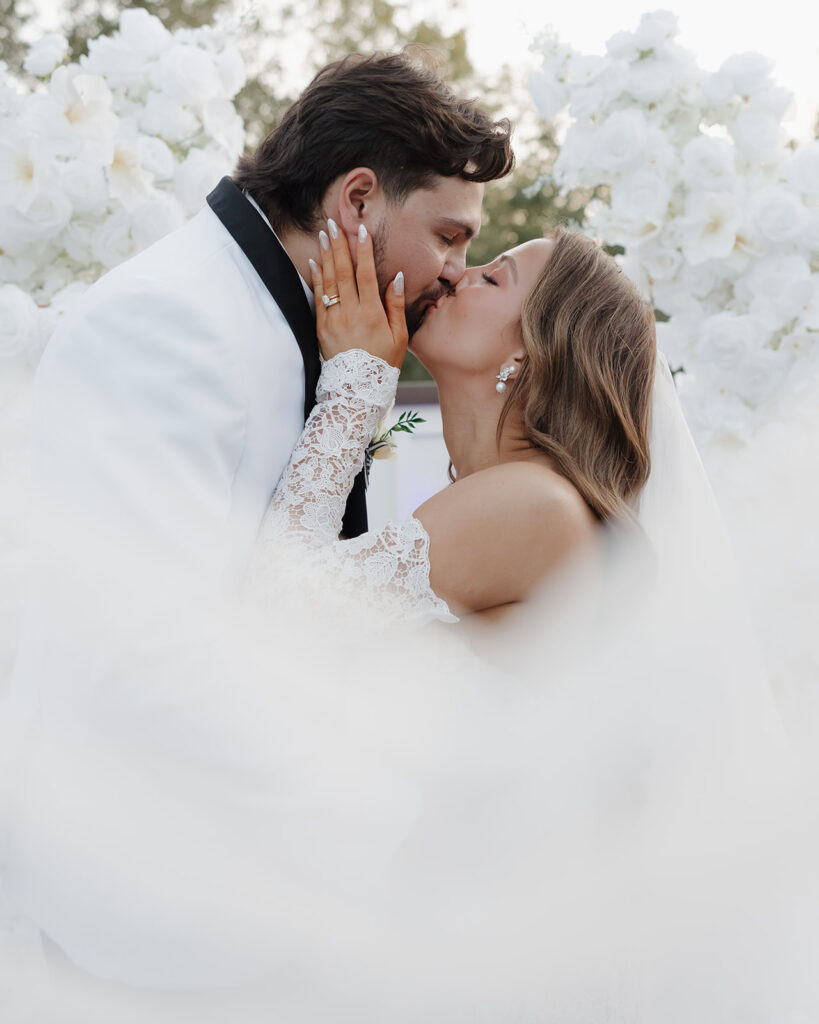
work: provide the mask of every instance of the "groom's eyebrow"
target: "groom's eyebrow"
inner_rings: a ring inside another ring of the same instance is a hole
[[[444,217],[442,220],[442,224],[464,235],[469,240],[478,236],[479,228],[476,229],[467,223],[456,218]]]
[[[516,262],[513,257],[506,254],[502,254],[499,259],[499,264],[506,262],[508,263],[516,285],[518,284],[518,270]]]

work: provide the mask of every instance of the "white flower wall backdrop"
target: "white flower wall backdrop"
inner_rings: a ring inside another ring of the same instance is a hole
[[[16,86],[4,73],[0,79],[0,336],[0,357],[35,365],[57,321],[76,295],[99,276],[181,224],[200,207],[208,191],[223,174],[230,173],[244,144],[244,127],[231,102],[246,80],[229,22],[194,30],[167,31],[159,20],[142,9],[123,12],[118,33],[90,42],[88,56],[73,64],[62,64],[68,46],[62,37],[49,35],[33,46],[25,62],[26,69],[43,80],[34,90]]]
[[[715,74],[702,72],[694,57],[676,42],[677,19],[667,11],[645,15],[635,32],[620,32],[608,41],[606,56],[582,56],[549,35],[538,40],[533,49],[542,56],[542,67],[531,77],[532,94],[544,119],[567,121],[564,141],[553,172],[562,188],[609,186],[610,202],[594,201],[588,209],[587,227],[604,243],[624,247],[621,265],[668,321],[658,324],[659,341],[674,368],[684,368],[677,382],[694,432],[701,446],[720,441],[750,441],[758,430],[794,406],[816,378],[819,329],[819,141],[793,150],[780,123],[792,102],[791,94],[772,80],[770,62],[756,53],[730,57]]]
[[[618,33],[608,41],[605,56],[583,56],[547,33],[532,45],[543,61],[531,79],[532,94],[542,116],[566,132],[553,174],[562,188],[607,186],[610,201],[594,200],[587,209],[587,229],[605,244],[622,247],[621,265],[659,312],[658,339],[674,370],[687,417],[718,494],[740,560],[759,638],[785,715],[810,749],[819,728],[819,647],[814,637],[819,614],[819,538],[815,523],[819,484],[815,468],[819,439],[819,140],[794,146],[781,125],[793,97],[772,78],[771,62],[756,53],[728,57],[716,73],[706,73],[676,41],[677,17],[664,10],[644,15],[635,31]]]

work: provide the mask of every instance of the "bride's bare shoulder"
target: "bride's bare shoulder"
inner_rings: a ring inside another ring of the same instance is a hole
[[[542,529],[545,517],[553,528],[560,524],[584,532],[595,524],[593,515],[577,489],[564,477],[544,463],[535,461],[515,461],[493,466],[465,478],[441,494],[451,501],[466,502],[479,501],[487,511],[523,526],[530,522],[535,529]]]
[[[464,608],[477,610],[522,599],[552,568],[594,535],[596,520],[574,485],[541,462],[511,462],[482,470],[460,480],[422,505],[416,513],[430,536],[431,576],[435,590]]]

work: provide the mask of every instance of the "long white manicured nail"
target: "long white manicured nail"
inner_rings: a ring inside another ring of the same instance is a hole
[[[365,225],[362,223],[358,229],[358,240],[360,243],[364,243],[368,237],[368,233]]]
[[[404,277],[403,272],[399,272],[396,276],[394,280],[394,291],[396,295],[403,295],[404,291]]]
[[[330,250],[330,242],[327,233],[322,230],[319,233],[319,240],[321,248],[326,251]]]
[[[309,264],[311,271],[314,276],[318,276],[319,270],[318,266],[314,260],[311,257],[309,260]]]
[[[333,219],[328,219],[328,226],[330,237],[335,240],[338,237],[339,231],[338,227],[336,223]]]

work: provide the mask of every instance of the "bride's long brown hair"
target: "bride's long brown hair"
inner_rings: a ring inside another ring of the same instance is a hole
[[[526,440],[552,458],[557,469],[575,486],[599,520],[632,518],[628,500],[636,497],[650,476],[649,417],[656,356],[656,330],[653,310],[613,259],[585,235],[560,227],[553,234],[554,247],[547,266],[524,303],[521,314],[521,331],[526,355],[504,405],[498,429],[498,437],[511,410],[518,410]]]

